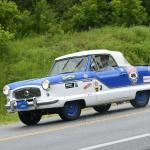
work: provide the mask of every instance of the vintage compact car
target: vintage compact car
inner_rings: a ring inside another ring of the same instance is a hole
[[[97,112],[102,113],[108,111],[112,103],[117,103],[129,101],[135,108],[145,107],[149,103],[150,89],[150,66],[133,66],[128,63],[121,52],[104,50],[89,50],[75,53],[56,58],[52,67],[49,72],[48,76],[43,78],[37,79],[26,80],[13,83],[7,85],[3,88],[3,92],[7,98],[7,102],[6,107],[9,112],[18,112],[19,117],[22,122],[27,125],[32,125],[37,124],[40,120],[42,115],[54,113],[58,113],[63,120],[72,120],[77,119],[80,115],[82,108],[89,107],[93,107]]]

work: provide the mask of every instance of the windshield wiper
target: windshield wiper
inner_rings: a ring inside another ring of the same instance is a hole
[[[75,67],[74,70],[82,63],[84,59],[82,58]]]
[[[69,61],[69,58],[66,63],[64,65],[62,69],[63,71],[65,69]]]

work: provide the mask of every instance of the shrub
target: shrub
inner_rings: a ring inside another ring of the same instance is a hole
[[[8,41],[14,38],[14,34],[10,33],[9,31],[5,31],[3,27],[0,25],[0,56],[1,56],[5,53],[6,53],[8,49],[7,45]]]
[[[111,3],[112,15],[111,20],[112,18],[112,24],[123,25],[127,26],[140,25],[145,24],[147,20],[147,15],[145,9],[142,5],[142,4],[141,0],[112,0]]]
[[[150,25],[150,0],[142,0],[142,4],[145,8],[148,15],[147,21],[147,25]]]
[[[34,9],[32,17],[33,17],[33,27],[32,27],[35,32],[40,33],[46,33],[53,24],[56,24],[55,15],[53,11],[48,4],[46,0],[39,0],[41,1],[37,1]]]
[[[16,37],[19,38],[23,36],[26,36],[32,33],[33,31],[33,20],[30,12],[26,10],[24,11],[17,16],[16,21],[17,24],[16,29]]]
[[[3,0],[3,1],[1,0],[0,3],[0,23],[4,28],[5,30],[9,30],[11,32],[15,32],[16,30],[16,18],[19,13],[19,11],[16,4],[15,3],[11,1]]]
[[[109,20],[109,2],[108,4],[107,0],[103,0],[99,1],[95,0],[82,0],[81,3],[75,5],[71,8],[70,9],[64,16],[64,29],[67,30],[71,30],[71,29],[79,31],[82,30],[87,30],[93,27],[100,27],[104,25],[108,24]]]

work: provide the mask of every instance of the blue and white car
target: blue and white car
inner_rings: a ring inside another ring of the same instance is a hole
[[[9,112],[18,112],[19,117],[22,122],[27,125],[32,125],[37,124],[40,120],[42,115],[54,113],[58,113],[63,120],[72,120],[77,119],[80,115],[82,108],[89,107],[93,107],[97,112],[102,113],[108,111],[112,103],[117,103],[129,101],[135,108],[145,107],[149,103],[150,89],[150,66],[133,66],[128,63],[121,52],[105,50],[90,50],[75,53],[56,58],[52,67],[49,72],[48,76],[43,78],[21,81],[9,84],[4,87],[3,92],[7,98],[7,102],[6,107]]]

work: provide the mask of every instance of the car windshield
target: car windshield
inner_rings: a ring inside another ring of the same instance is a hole
[[[61,60],[56,61],[53,66],[49,73],[49,76],[53,76],[58,74],[69,73],[83,71],[85,71],[88,60],[88,56],[84,56],[86,57],[79,57],[69,58]]]

